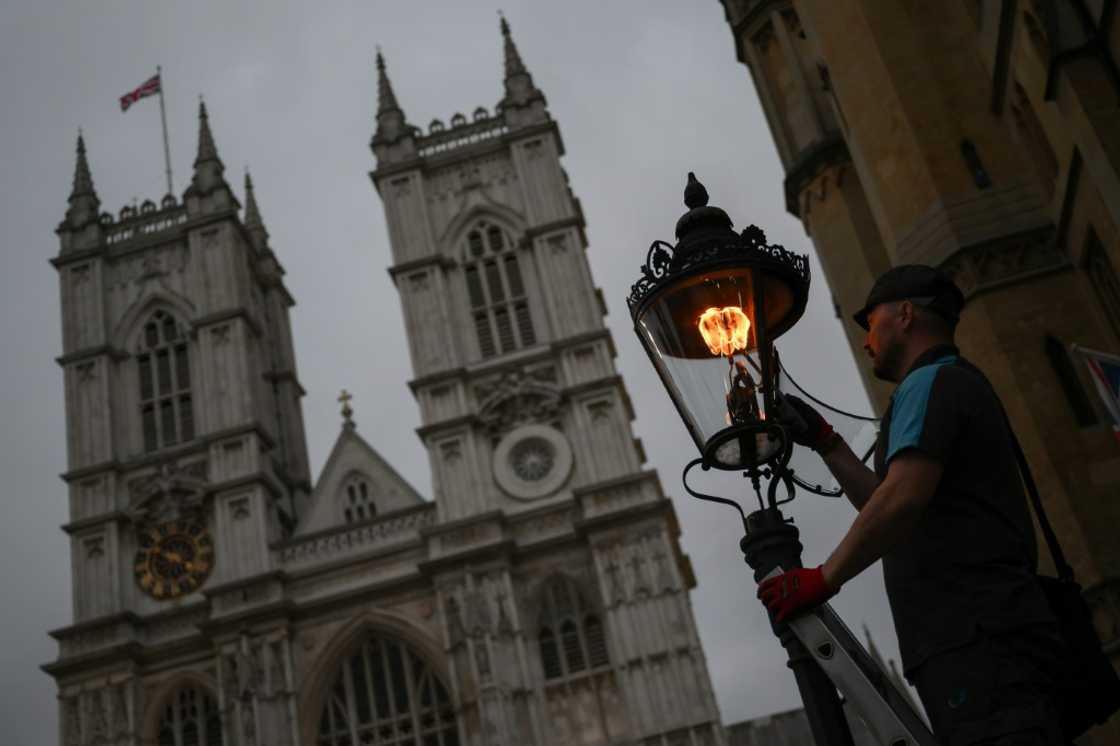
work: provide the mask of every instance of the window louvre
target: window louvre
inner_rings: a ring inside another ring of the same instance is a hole
[[[570,581],[564,578],[556,578],[545,587],[542,599],[542,607],[538,637],[542,668],[545,680],[584,675],[599,667],[609,665],[609,656],[602,623],[598,616],[589,612],[582,596]]]
[[[513,246],[500,226],[480,222],[467,236],[464,267],[465,282],[481,356],[486,358],[536,344],[537,340],[528,303],[525,299],[526,291],[517,255],[513,251]]]
[[[376,506],[371,496],[371,492],[365,477],[356,475],[349,478],[340,493],[339,499],[343,507],[343,516],[346,523],[374,518],[377,514]]]
[[[144,451],[149,452],[194,438],[193,398],[190,394],[191,379],[188,347],[173,316],[158,310],[144,326],[142,338],[142,348],[137,355],[140,411]]]

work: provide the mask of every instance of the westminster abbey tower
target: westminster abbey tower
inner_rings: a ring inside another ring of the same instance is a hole
[[[388,219],[392,277],[401,299],[414,375],[408,384],[419,406],[435,494],[421,497],[362,437],[346,406],[341,431],[317,480],[309,472],[299,381],[288,315],[293,301],[247,176],[240,201],[226,180],[205,107],[200,108],[198,148],[191,185],[182,196],[102,213],[81,139],[69,209],[58,229],[66,405],[74,623],[55,632],[60,657],[45,667],[58,683],[61,743],[67,746],[280,746],[596,744],[715,746],[725,740],[687,594],[696,581],[679,545],[675,515],[629,426],[632,415],[589,266],[583,214],[563,172],[561,135],[503,20],[504,95],[493,112],[484,108],[418,129],[404,115],[379,52],[372,180]]]

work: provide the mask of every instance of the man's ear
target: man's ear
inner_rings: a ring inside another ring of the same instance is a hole
[[[915,321],[916,311],[912,302],[908,300],[904,300],[899,303],[898,310],[899,322],[903,330],[908,331],[912,330]]]

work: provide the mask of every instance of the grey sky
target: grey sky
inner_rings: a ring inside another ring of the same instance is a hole
[[[57,654],[47,630],[70,624],[69,547],[58,526],[66,521],[65,452],[57,279],[47,260],[58,251],[53,230],[63,216],[73,171],[75,135],[83,127],[96,188],[106,210],[164,193],[158,102],[146,99],[122,115],[116,99],[163,66],[176,191],[187,186],[196,144],[198,95],[204,95],[227,178],[240,196],[243,166],[250,165],[259,203],[297,304],[292,315],[313,469],[318,471],[339,429],[338,389],[350,389],[361,433],[423,493],[431,494],[427,459],[414,433],[419,414],[406,386],[409,370],[399,303],[385,269],[390,260],[381,205],[366,173],[375,165],[368,147],[376,101],[373,53],[381,44],[399,101],[413,125],[495,104],[502,95],[501,46],[495,5],[457,2],[58,3],[0,3],[0,222],[5,240],[0,343],[4,352],[0,469],[4,482],[0,550],[0,726],[5,744],[52,744],[57,732],[53,682],[37,668]],[[590,263],[610,309],[608,320],[637,416],[635,427],[681,518],[682,540],[700,580],[692,598],[725,723],[800,705],[783,653],[769,630],[738,547],[740,531],[728,510],[688,499],[679,483],[680,469],[695,451],[632,333],[624,300],[651,239],[671,239],[687,170],[694,170],[740,227],[753,221],[788,248],[811,252],[811,242],[783,208],[782,171],[746,69],[735,60],[731,35],[717,0],[687,3],[664,0],[537,2],[504,0],[502,4],[525,62],[558,120],[568,152],[564,163],[587,216]],[[869,411],[815,259],[813,295],[806,317],[780,344],[786,364],[803,385],[844,407]],[[823,562],[855,513],[845,503],[808,496],[789,506],[803,532],[806,564]],[[851,626],[866,622],[888,656],[897,650],[877,567],[845,588],[834,604]],[[708,478],[707,486],[745,494],[742,482]]]

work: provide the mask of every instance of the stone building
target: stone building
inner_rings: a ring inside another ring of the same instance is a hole
[[[226,180],[203,105],[193,179],[181,200],[172,195],[111,215],[101,211],[80,137],[74,181],[55,263],[61,287],[67,432],[74,620],[54,633],[60,656],[45,668],[58,685],[61,744],[303,746],[638,743],[651,746],[708,746],[725,742],[688,595],[696,580],[680,547],[674,513],[630,428],[632,414],[586,257],[584,218],[561,165],[561,135],[502,21],[506,93],[493,113],[482,108],[421,130],[408,123],[377,55],[378,101],[372,180],[383,202],[415,378],[408,383],[421,411],[420,437],[429,454],[435,495],[423,499],[361,436],[344,395],[344,424],[317,481],[310,475],[284,274],[246,176],[243,207]]]
[[[873,278],[893,265],[916,262],[940,266],[953,275],[968,297],[957,335],[963,353],[985,370],[999,391],[1029,459],[1056,530],[1086,590],[1105,647],[1120,664],[1120,545],[1114,539],[1120,520],[1120,452],[1106,413],[1090,395],[1085,370],[1069,357],[1071,344],[1115,352],[1120,346],[1120,146],[1120,25],[1115,2],[1096,0],[960,0],[908,3],[884,0],[722,0],[738,57],[749,69],[785,170],[784,190],[788,212],[800,218],[815,247],[872,400],[882,409],[890,389],[872,378],[862,349],[863,333],[849,318],[862,304]]]

